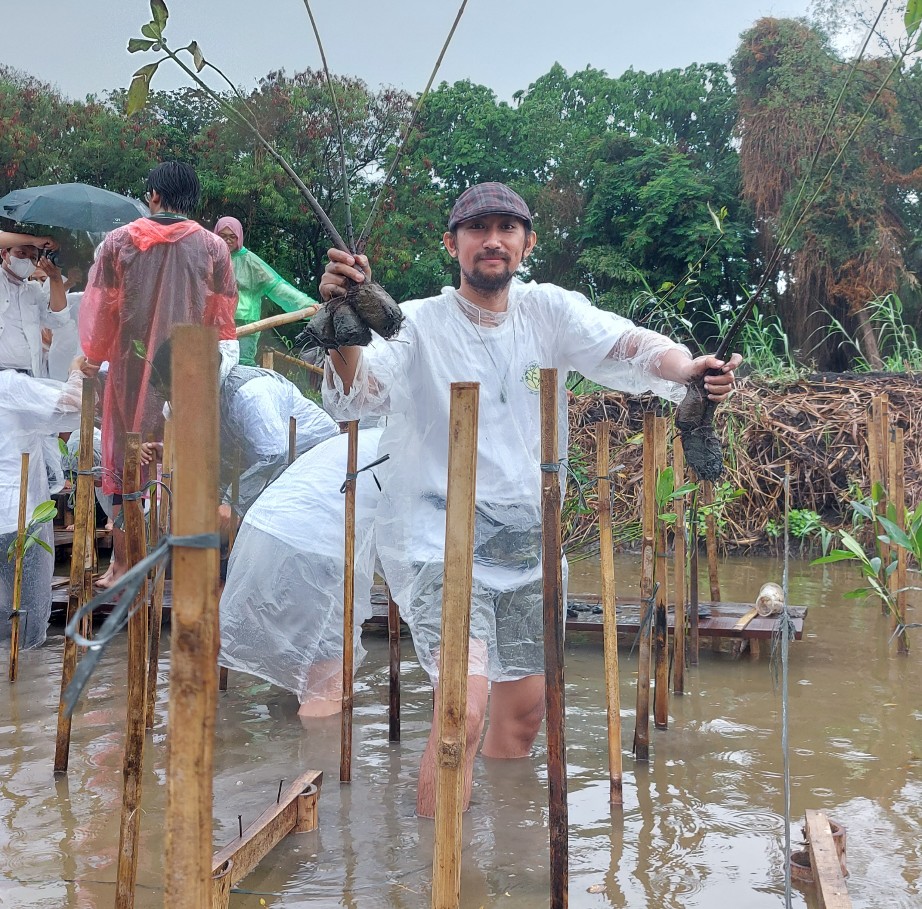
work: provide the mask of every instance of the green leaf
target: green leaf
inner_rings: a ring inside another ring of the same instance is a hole
[[[129,40],[127,49],[129,53],[141,52],[150,50],[157,42],[156,41],[137,38],[133,38]]]
[[[835,550],[829,554],[811,561],[811,566],[830,564],[846,560],[854,560],[855,556],[851,553],[840,550]]]
[[[919,27],[922,22],[922,0],[908,0],[904,17],[904,21],[908,36],[912,36]]]
[[[30,521],[30,525],[46,523],[52,520],[57,516],[58,512],[54,502],[49,500],[38,504],[34,510]]]
[[[863,588],[859,588],[843,594],[843,599],[865,599],[870,595],[867,589]]]
[[[197,72],[201,72],[206,65],[206,61],[201,50],[196,41],[192,41],[186,49],[189,51],[193,58],[194,64]]]
[[[672,467],[666,467],[659,475],[657,479],[655,492],[656,502],[663,503],[668,500],[674,489],[674,471]]]
[[[888,540],[882,536],[878,537],[884,542],[890,544],[894,543],[910,552],[914,550],[913,540],[895,523],[890,519],[880,516],[878,520],[887,532]]]
[[[151,0],[150,6],[154,22],[158,25],[161,31],[165,26],[169,16],[168,10],[164,0]]]
[[[161,28],[154,22],[149,22],[141,27],[140,32],[147,38],[153,39],[156,42],[160,41],[162,37],[161,32]]]
[[[37,538],[33,538],[35,543],[41,547],[50,554],[54,556],[54,551],[48,543],[41,539]]]
[[[723,234],[723,227],[721,217],[712,207],[709,201],[707,203],[707,209],[719,233]]]
[[[146,65],[135,73],[128,91],[126,110],[126,115],[130,116],[143,109],[149,96],[150,82],[160,62]]]
[[[147,355],[147,349],[143,342],[134,338],[131,343],[134,352],[136,356],[142,359],[146,359]]]
[[[844,546],[858,558],[863,561],[867,561],[867,556],[859,543],[850,535],[845,531],[840,530],[840,536]]]
[[[58,444],[59,452],[63,458],[68,456],[68,451],[66,443],[58,436]]]

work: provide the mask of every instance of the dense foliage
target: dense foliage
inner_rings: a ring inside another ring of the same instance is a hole
[[[466,81],[438,86],[429,96],[392,186],[387,186],[368,250],[376,275],[398,300],[432,293],[453,278],[453,264],[439,243],[450,204],[459,191],[477,180],[505,180],[522,193],[534,210],[539,243],[527,276],[584,290],[602,306],[687,334],[706,347],[760,277],[785,222],[800,215],[805,200],[799,189],[818,146],[816,173],[845,150],[777,265],[759,313],[772,330],[749,338],[803,365],[833,368],[893,362],[886,335],[875,329],[875,301],[897,299],[907,336],[920,322],[916,270],[920,265],[918,196],[922,76],[919,64],[900,66],[885,91],[874,97],[891,64],[881,57],[865,62],[852,75],[833,127],[823,125],[850,70],[818,30],[801,21],[766,19],[747,32],[731,65],[701,64],[652,74],[629,70],[617,78],[592,67],[570,74],[558,65],[506,103],[487,87]],[[249,134],[199,87],[152,92],[146,108],[126,118],[127,90],[73,102],[28,75],[0,68],[0,193],[30,184],[79,180],[140,196],[147,170],[159,160],[176,156],[195,165],[204,185],[201,219],[208,226],[225,213],[244,222],[247,244],[310,293],[315,291],[328,242],[316,219],[283,172]],[[320,72],[271,72],[243,99],[225,95],[235,105],[246,104],[264,136],[286,157],[342,230],[344,217],[338,142],[328,89]],[[336,77],[356,228],[361,229],[416,99],[392,88],[374,91],[355,78]]]

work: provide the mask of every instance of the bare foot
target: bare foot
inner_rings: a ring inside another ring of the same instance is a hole
[[[112,518],[109,518],[105,526],[105,530],[109,532],[113,532],[113,522]]]
[[[106,573],[95,582],[98,589],[105,590],[110,588],[127,572],[127,567],[113,560],[109,565]]]
[[[342,708],[342,702],[341,698],[334,699],[320,698],[313,698],[302,703],[298,711],[298,716],[304,718],[328,717],[340,713]]]
[[[64,527],[65,532],[73,532],[75,528],[74,524],[72,523],[67,525]]]

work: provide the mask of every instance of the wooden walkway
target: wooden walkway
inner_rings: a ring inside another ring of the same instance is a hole
[[[779,617],[749,616],[753,609],[752,604],[741,603],[701,601],[700,605],[699,636],[743,640],[770,640],[779,623]],[[566,626],[569,632],[585,632],[601,634],[602,625],[599,596],[575,595],[568,598],[568,615]],[[625,635],[636,635],[639,630],[640,603],[636,599],[618,598],[618,631]],[[366,625],[368,629],[387,630],[387,600],[384,586],[376,585],[372,592],[373,615]],[[53,579],[52,592],[53,607],[66,609],[69,579],[60,576]],[[807,609],[803,607],[791,607],[796,640],[802,640]],[[166,580],[163,608],[168,615],[172,598],[171,580]],[[668,624],[671,629],[674,625],[674,610],[670,607],[668,613]]]

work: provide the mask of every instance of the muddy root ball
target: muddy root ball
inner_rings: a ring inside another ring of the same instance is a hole
[[[323,305],[311,319],[295,340],[295,346],[305,350],[320,348],[326,350],[335,349],[338,345],[334,335],[334,329],[332,316],[327,305]]]
[[[327,304],[330,311],[333,325],[333,332],[337,346],[367,346],[372,340],[371,332],[367,325],[358,317],[349,303],[349,294],[345,297],[338,297]]]
[[[390,339],[397,334],[404,318],[400,308],[380,284],[372,283],[357,285],[350,289],[346,299],[360,319],[377,334],[386,339]]]
[[[723,476],[724,469],[722,448],[712,424],[716,404],[708,399],[703,378],[688,385],[686,396],[676,409],[675,423],[681,434],[686,462],[700,480],[715,482]]]

